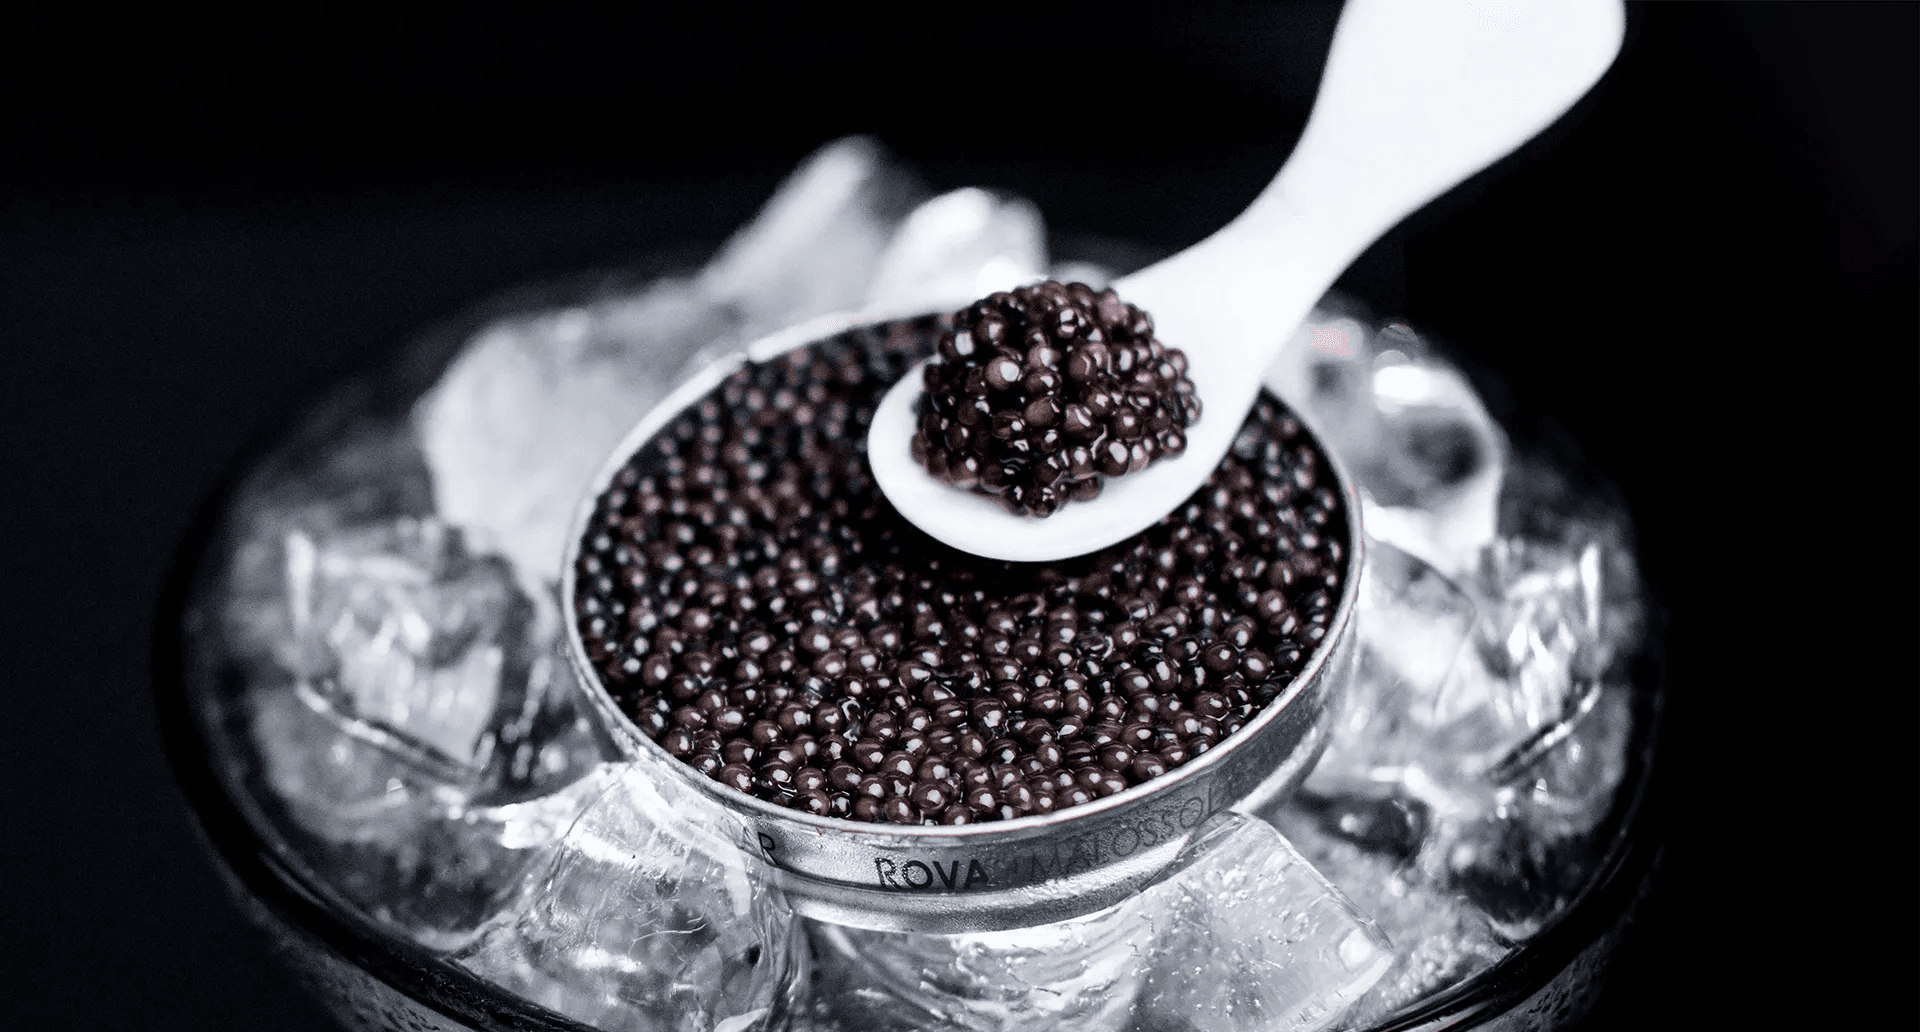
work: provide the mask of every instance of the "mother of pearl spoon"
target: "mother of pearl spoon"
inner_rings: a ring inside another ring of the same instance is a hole
[[[1382,234],[1435,197],[1514,150],[1558,118],[1594,85],[1619,52],[1624,20],[1620,0],[1557,0],[1519,3],[1470,0],[1348,0],[1337,26],[1314,108],[1300,140],[1280,173],[1242,214],[1204,241],[1113,284],[1122,299],[1152,313],[1158,339],[1184,351],[1204,413],[1187,431],[1185,452],[1108,482],[1095,500],[1069,503],[1047,518],[1015,516],[984,496],[941,484],[909,455],[922,379],[917,366],[883,397],[870,429],[867,449],[876,482],[900,513],[930,535],[967,553],[1013,561],[1049,561],[1095,551],[1146,529],[1184,502],[1220,463],[1260,393],[1262,377],[1314,304],[1347,266]]]

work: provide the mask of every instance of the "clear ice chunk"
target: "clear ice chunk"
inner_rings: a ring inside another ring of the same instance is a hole
[[[527,640],[532,607],[502,558],[468,553],[460,532],[428,516],[343,524],[337,512],[298,506],[284,512],[263,504],[251,512],[254,531],[232,565],[224,620],[235,658],[249,674],[241,711],[273,815],[326,884],[361,911],[434,948],[456,948],[518,892],[541,827],[566,826],[576,799],[563,789],[599,760],[605,748],[564,670]]]
[[[1427,727],[1448,722],[1462,703],[1444,695],[1448,677],[1475,624],[1477,605],[1464,589],[1428,563],[1382,540],[1368,539],[1356,617],[1358,636],[1364,648],[1404,681],[1411,694],[1410,716]]]
[[[1475,712],[1486,700],[1464,694],[1455,668],[1468,651],[1477,611],[1476,603],[1463,588],[1422,560],[1370,536],[1365,543],[1355,628],[1360,642],[1354,675],[1347,685],[1321,761],[1305,782],[1306,791],[1330,797],[1354,794],[1367,799],[1402,781],[1451,781],[1458,758],[1444,748],[1445,728]]]
[[[1313,312],[1267,374],[1268,385],[1302,411],[1358,480],[1368,533],[1417,556],[1452,577],[1470,572],[1496,533],[1499,500],[1508,449],[1507,439],[1463,374],[1432,355],[1422,340],[1403,324],[1391,324],[1373,335],[1357,317],[1339,314],[1337,307]]]
[[[812,926],[817,953],[822,961],[816,998],[822,1026],[877,1032],[1007,1032],[1024,1029],[1048,1029],[1063,1032],[1102,1032],[1122,1026],[1145,973],[1140,961],[1145,930],[1137,907],[1122,905],[1082,918],[1017,930],[956,935],[929,935],[876,932],[824,924]]]
[[[528,659],[522,647],[533,608],[503,559],[468,554],[459,532],[434,519],[404,519],[316,540],[300,529],[287,530],[284,551],[288,634],[281,646],[282,665],[317,704],[337,708],[345,720],[369,722],[463,767],[472,762],[506,679],[525,680]]]
[[[1591,533],[1572,533],[1562,542],[1502,535],[1485,550],[1478,571],[1468,583],[1480,606],[1471,648],[1463,651],[1450,676],[1449,690],[1460,696],[1485,700],[1483,705],[1458,719],[1448,733],[1463,770],[1483,774],[1491,784],[1507,784],[1520,769],[1554,746],[1596,703],[1604,680],[1637,642],[1641,624],[1636,570],[1612,534],[1597,526]]]
[[[735,233],[697,279],[698,293],[737,313],[743,342],[817,315],[859,309],[868,297],[902,221],[929,197],[920,180],[894,161],[878,141],[868,137],[846,137],[819,149],[789,175],[751,223]]]
[[[1135,1003],[1135,1027],[1188,1032],[1307,1032],[1327,1026],[1382,977],[1394,958],[1390,943],[1375,925],[1267,822],[1229,813],[1205,826],[1183,852],[1187,866],[1143,894],[1138,905],[1155,931],[1147,956],[1148,975]]]
[[[1535,936],[1573,901],[1601,858],[1593,840],[1617,805],[1616,794],[1626,774],[1633,723],[1631,688],[1610,683],[1595,693],[1593,704],[1556,740],[1497,783],[1484,778],[1456,783],[1439,795],[1416,779],[1333,795],[1307,790],[1269,814],[1269,819],[1364,910],[1373,915],[1398,948],[1396,965],[1369,1006],[1381,1013],[1485,967],[1519,942]]]
[[[1413,775],[1395,783],[1325,795],[1308,788],[1267,816],[1314,864],[1372,917],[1395,946],[1393,966],[1340,1022],[1342,1028],[1367,1028],[1431,994],[1484,970],[1551,923],[1593,875],[1599,857],[1592,838],[1612,808],[1624,773],[1631,723],[1629,688],[1615,684],[1598,693],[1593,708],[1503,786],[1481,779],[1439,786]]]
[[[1125,903],[1087,917],[1010,931],[948,935],[873,932],[820,924],[813,930],[822,969],[808,1028],[912,1032],[1005,1032],[1037,1028],[1070,1032],[1126,1028],[1199,1032],[1307,1032],[1324,1027],[1368,988],[1393,961],[1388,940],[1266,822],[1227,812],[1201,827],[1158,881]]]
[[[1390,795],[1343,797],[1334,801],[1303,795],[1283,806],[1272,818],[1282,833],[1362,911],[1370,915],[1393,945],[1393,960],[1380,979],[1342,1015],[1336,1025],[1344,1030],[1370,1027],[1430,993],[1484,970],[1510,951],[1510,943],[1494,931],[1484,913],[1459,890],[1429,883],[1418,858],[1430,847],[1433,819],[1419,801]]]
[[[667,391],[680,367],[697,348],[736,332],[732,316],[701,298],[686,279],[665,278],[633,294],[581,307],[509,317],[480,330],[431,391],[415,404],[414,423],[432,472],[435,509],[443,519],[466,528],[479,546],[510,558],[530,598],[545,599],[548,582],[557,578],[566,526],[585,484],[621,436]]]
[[[286,691],[333,724],[334,731],[367,742],[444,786],[485,802],[502,803],[567,785],[607,754],[607,745],[561,657],[539,638],[533,601],[526,596],[505,558],[472,554],[462,531],[432,517],[407,516],[343,525],[304,510],[277,513],[265,505],[255,513],[255,532],[233,567],[226,623],[237,652],[254,667],[259,691]],[[275,741],[259,747],[301,749],[300,744]]]
[[[1504,787],[1514,791],[1513,807],[1533,830],[1558,839],[1590,834],[1615,806],[1615,793],[1625,778],[1634,722],[1632,691],[1624,682],[1606,682],[1598,692],[1590,709],[1570,727],[1563,739],[1511,775]]]
[[[1635,646],[1641,625],[1638,586],[1621,519],[1558,483],[1536,483],[1534,461],[1516,462],[1506,484],[1509,493],[1531,492],[1524,524],[1508,503],[1502,529],[1467,572],[1452,578],[1402,549],[1369,538],[1357,620],[1361,645],[1357,669],[1324,759],[1295,798],[1264,814],[1368,914],[1396,945],[1393,967],[1344,1019],[1343,1027],[1363,1027],[1482,970],[1551,923],[1585,884],[1599,858],[1593,839],[1614,807],[1632,727],[1631,691],[1613,668]]]
[[[1445,822],[1425,859],[1431,881],[1454,886],[1486,914],[1493,928],[1508,941],[1532,938],[1569,904],[1593,875],[1601,857],[1592,840],[1614,808],[1617,791],[1625,775],[1633,723],[1629,689],[1615,683],[1596,690],[1586,711],[1564,725],[1565,733],[1504,776],[1487,811]]]
[[[811,963],[800,924],[750,848],[746,829],[736,820],[642,760],[602,767],[581,783],[592,800],[551,849],[544,869],[527,878],[521,900],[453,958],[472,972],[547,1008],[606,1032],[732,1032],[781,1027],[805,993]]]
[[[1589,540],[1575,552],[1518,539],[1496,541],[1483,558],[1482,575],[1489,601],[1487,618],[1476,627],[1479,655],[1490,673],[1507,681],[1516,689],[1503,695],[1505,721],[1532,729],[1542,727],[1582,704],[1576,684],[1591,684],[1605,670],[1607,643],[1601,637],[1600,576],[1600,543]]]
[[[1458,573],[1468,569],[1494,535],[1506,440],[1460,371],[1436,363],[1394,360],[1392,350],[1376,356],[1371,382],[1375,407],[1381,414],[1379,438],[1373,458],[1359,475],[1369,499],[1366,517],[1374,534],[1428,560],[1443,571]]]
[[[886,247],[867,295],[867,306],[874,311],[909,313],[957,309],[996,291],[1006,290],[1043,277],[1048,267],[1045,224],[1037,208],[1028,200],[969,186],[926,201],[907,216]]]
[[[557,622],[547,597],[561,561],[566,529],[584,486],[619,440],[670,388],[681,371],[737,349],[759,336],[814,316],[860,307],[898,223],[926,193],[869,138],[849,138],[823,147],[792,173],[751,224],[741,228],[697,276],[662,278],[640,291],[573,308],[537,312],[491,323],[470,342],[431,391],[416,403],[413,419],[432,474],[435,509],[444,520],[468,529],[476,547],[508,556],[528,595],[539,601],[543,626]]]
[[[1586,546],[1546,549],[1536,541],[1524,546],[1530,555],[1559,555],[1563,561],[1514,566],[1517,550],[1490,549],[1489,571],[1451,592],[1425,592],[1443,600],[1453,593],[1474,596],[1472,634],[1438,685],[1386,660],[1372,644],[1363,649],[1349,707],[1335,726],[1327,757],[1295,797],[1267,816],[1368,913],[1398,946],[1394,968],[1354,1013],[1379,1017],[1485,967],[1548,925],[1571,902],[1599,859],[1591,839],[1611,811],[1625,772],[1632,722],[1630,687],[1600,679],[1616,648],[1630,645],[1637,611],[1619,591],[1610,596],[1595,579],[1604,553]],[[1449,642],[1459,634],[1458,609],[1407,590],[1383,600],[1382,589],[1429,580],[1429,573],[1392,578],[1363,573],[1363,622],[1390,602],[1408,619],[1424,613],[1446,627]],[[1515,642],[1503,675],[1491,672],[1485,653]],[[1374,547],[1369,555],[1403,565],[1391,551]],[[1604,634],[1613,615],[1622,634]]]
[[[476,804],[466,793],[435,778],[430,769],[374,741],[342,731],[337,718],[295,691],[261,685],[248,694],[249,728],[261,759],[262,777],[304,861],[334,891],[366,915],[394,927],[416,941],[436,949],[458,949],[524,890],[526,878],[546,847],[573,822],[585,799],[579,784],[527,800],[495,805]]]
[[[1612,567],[1598,539],[1581,539],[1572,547],[1504,537],[1489,545],[1476,572],[1460,584],[1410,554],[1369,537],[1357,623],[1363,648],[1325,757],[1307,781],[1308,791],[1329,796],[1396,784],[1446,814],[1485,810],[1494,791],[1563,738],[1594,704],[1604,676],[1637,632],[1637,608],[1619,591],[1607,597],[1602,572]]]

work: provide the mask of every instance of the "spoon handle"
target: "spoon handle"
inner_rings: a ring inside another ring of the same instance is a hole
[[[1263,371],[1313,304],[1362,250],[1412,211],[1510,152],[1554,121],[1600,78],[1618,51],[1625,20],[1619,0],[1554,0],[1550,3],[1499,3],[1468,0],[1348,0],[1335,34],[1311,117],[1286,165],[1247,210],[1210,238],[1119,283],[1123,295],[1151,311],[1173,345],[1199,348],[1233,368],[1220,370],[1223,381]]]
[[[1291,159],[1258,199],[1230,226],[1236,232],[1271,232],[1304,213],[1358,250],[1439,194],[1502,158],[1552,123],[1590,89],[1613,61],[1622,38],[1623,16],[1619,0],[1556,0],[1550,3],[1492,3],[1463,0],[1351,0],[1335,35],[1315,107]]]

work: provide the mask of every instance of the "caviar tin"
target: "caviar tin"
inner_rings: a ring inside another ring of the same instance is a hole
[[[672,756],[640,730],[615,702],[591,662],[576,619],[576,571],[584,535],[598,499],[634,453],[687,409],[717,389],[735,370],[845,334],[907,332],[932,323],[930,313],[884,319],[842,313],[782,330],[706,366],[675,389],[625,436],[589,484],[570,527],[560,583],[568,657],[588,696],[629,755],[650,758],[661,776],[679,778],[743,821],[795,907],[808,916],[844,925],[882,930],[953,933],[1033,926],[1091,913],[1122,901],[1159,878],[1195,829],[1222,811],[1259,809],[1290,793],[1310,772],[1325,744],[1325,731],[1356,654],[1354,616],[1359,577],[1346,576],[1326,634],[1284,691],[1221,744],[1171,771],[1110,796],[1042,815],[956,826],[901,826],[816,816],[768,802],[713,781]],[[1362,569],[1361,504],[1351,476],[1303,418],[1344,502],[1349,572]]]

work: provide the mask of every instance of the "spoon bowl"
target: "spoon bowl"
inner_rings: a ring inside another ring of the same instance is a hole
[[[1048,518],[1017,517],[987,497],[937,482],[910,455],[922,385],[918,367],[894,385],[877,410],[867,441],[875,481],[900,513],[933,538],[973,554],[1010,561],[1043,562],[1093,552],[1152,526],[1196,491],[1225,455],[1261,388],[1262,377],[1313,305],[1366,247],[1412,211],[1517,148],[1558,118],[1595,84],[1618,53],[1625,18],[1618,0],[1575,0],[1539,5],[1498,5],[1459,0],[1350,0],[1340,18],[1312,115],[1289,161],[1243,214],[1195,246],[1113,284],[1121,298],[1153,314],[1158,339],[1185,352],[1203,416],[1187,429],[1185,452],[1106,482],[1098,498],[1066,504]]]

